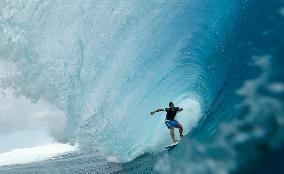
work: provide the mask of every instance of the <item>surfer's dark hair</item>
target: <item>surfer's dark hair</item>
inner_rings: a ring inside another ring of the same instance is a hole
[[[173,102],[169,102],[169,105],[173,105]]]

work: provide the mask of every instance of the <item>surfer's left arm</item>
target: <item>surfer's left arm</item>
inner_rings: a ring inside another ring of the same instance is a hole
[[[178,108],[178,112],[182,111],[184,109],[182,108]]]

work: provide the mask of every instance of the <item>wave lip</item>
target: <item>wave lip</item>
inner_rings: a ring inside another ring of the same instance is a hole
[[[7,152],[0,154],[0,166],[26,164],[34,162],[38,162],[55,158],[59,156],[64,155],[78,151],[78,147],[77,145],[73,146],[68,144],[64,144],[57,143],[53,144],[29,148],[15,149],[9,152]]]

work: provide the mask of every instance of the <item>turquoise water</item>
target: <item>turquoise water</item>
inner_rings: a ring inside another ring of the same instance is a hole
[[[164,0],[148,1],[44,1],[1,1],[0,38],[0,63],[3,68],[0,83],[1,89],[11,89],[18,95],[22,95],[36,102],[43,99],[65,113],[66,117],[62,130],[58,131],[51,126],[51,134],[56,141],[62,143],[79,144],[80,156],[64,156],[60,160],[40,162],[10,169],[2,168],[3,172],[24,172],[35,173],[39,171],[46,173],[50,171],[64,173],[81,172],[69,166],[76,166],[82,173],[95,172],[101,173],[122,172],[147,173],[151,172],[164,173],[221,173],[265,171],[275,167],[276,163],[266,163],[265,159],[273,159],[273,154],[280,152],[283,145],[283,96],[284,92],[283,65],[283,31],[284,5],[282,1],[248,1],[202,0],[168,1]],[[149,112],[159,107],[166,107],[169,101],[186,109],[176,117],[184,124],[187,137],[171,152],[164,151],[164,146],[171,141],[164,123],[164,114],[156,114],[154,118],[149,116]],[[101,159],[105,169],[99,168]],[[98,151],[100,155],[92,154]],[[284,161],[280,156],[278,161]]]

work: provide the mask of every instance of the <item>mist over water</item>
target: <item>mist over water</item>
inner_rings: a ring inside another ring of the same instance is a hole
[[[184,111],[178,114],[177,118],[184,126],[186,137],[174,151],[161,156],[157,163],[143,166],[146,168],[154,168],[157,173],[169,173],[175,171],[190,173],[226,173],[243,169],[248,170],[245,163],[253,160],[260,161],[257,165],[261,164],[262,149],[266,149],[268,154],[283,145],[283,98],[284,86],[282,74],[283,38],[280,31],[283,27],[283,1],[251,1],[200,0],[170,1],[163,0],[147,1],[112,1],[108,0],[84,1],[36,1],[32,0],[20,1],[4,1],[0,2],[0,91],[12,90],[15,96],[24,96],[35,103],[43,100],[64,113],[66,117],[59,132],[51,127],[51,134],[55,140],[61,143],[78,144],[80,150],[87,152],[100,151],[111,162],[129,162],[144,154],[161,152],[170,141],[170,137],[164,123],[165,113],[156,113],[154,117],[149,114],[153,109],[166,107],[171,100],[178,106],[183,107]],[[238,155],[253,152],[252,156]]]

